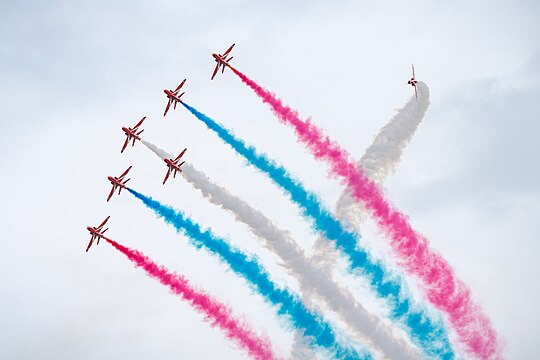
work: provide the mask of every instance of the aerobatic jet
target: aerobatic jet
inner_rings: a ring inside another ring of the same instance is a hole
[[[175,159],[169,158],[164,160],[167,165],[168,168],[167,173],[164,179],[163,184],[165,184],[171,173],[172,171],[173,175],[173,179],[175,176],[178,171],[182,173],[181,166],[186,162],[184,161],[178,163],[186,151],[188,149],[186,148],[182,150],[182,151]]]
[[[122,127],[122,129],[126,135],[126,139],[122,148],[121,153],[125,150],[131,140],[133,140],[132,146],[134,146],[136,140],[141,140],[140,135],[144,130],[137,131],[141,125],[146,118],[147,117],[143,117],[133,128],[127,127]]]
[[[182,87],[186,81],[186,79],[185,78],[175,90],[164,89],[164,93],[165,93],[168,99],[168,101],[164,114],[165,117],[172,103],[173,104],[174,102],[174,109],[176,109],[177,102],[181,102],[181,98],[185,93],[186,92],[182,92],[182,94],[178,95],[179,92]]]
[[[217,64],[215,69],[211,78],[211,80],[213,80],[220,68],[221,66],[222,68],[222,74],[224,71],[226,66],[230,66],[228,62],[233,59],[232,55],[231,57],[227,59],[228,54],[229,54],[235,45],[234,42],[226,51],[226,52],[222,54],[218,54],[214,53],[212,55],[214,58]]]
[[[106,216],[108,217],[97,227],[95,227],[87,226],[87,230],[89,231],[91,235],[91,239],[86,249],[87,253],[89,249],[95,240],[97,239],[96,245],[97,244],[98,246],[100,238],[105,238],[104,233],[109,229],[102,230],[104,226],[107,222],[109,220],[110,216]]]
[[[415,79],[415,75],[414,64],[412,64],[412,76],[410,80],[408,82],[409,85],[413,86],[415,91],[415,95],[416,99],[418,98],[417,95],[417,82],[419,82]]]
[[[108,176],[108,180],[111,182],[112,188],[110,193],[107,199],[107,203],[108,202],[114,193],[117,188],[118,188],[118,194],[120,195],[121,190],[126,187],[126,183],[131,179],[124,180],[124,178],[133,166],[129,166],[119,177]]]

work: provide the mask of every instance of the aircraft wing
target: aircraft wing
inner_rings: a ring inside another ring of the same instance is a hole
[[[226,55],[228,55],[235,45],[235,43],[233,43],[226,51],[226,52],[221,56],[226,57]]]
[[[133,129],[130,129],[134,132],[135,132],[139,129],[137,128],[140,127],[145,119],[146,119],[146,116],[144,117],[137,123]]]
[[[167,180],[170,175],[171,169],[172,168],[168,167],[167,173],[163,182],[163,186],[165,184]]]
[[[131,137],[127,136],[125,141],[121,150],[121,153],[123,153],[123,152],[127,146],[129,142],[130,138]]]
[[[132,167],[133,166],[129,166],[119,177],[121,179],[129,172]]]
[[[185,148],[185,149],[172,161],[176,163],[184,154],[187,150],[187,148]]]
[[[93,235],[86,249],[86,251],[87,253],[89,249],[93,243],[94,239],[94,237]]]
[[[102,229],[102,228],[107,222],[109,220],[110,216],[106,216],[108,217],[96,228],[98,231]]]
[[[110,193],[109,194],[108,199],[107,197],[107,202],[108,202],[114,193],[114,192],[116,188],[116,187],[117,186],[113,185]]]
[[[171,99],[169,98],[164,114],[165,117],[170,107],[171,103]]]
[[[219,69],[220,63],[218,62],[211,78],[211,80],[213,80],[217,73]]]
[[[186,81],[186,79],[184,79],[180,84],[174,91],[174,93],[177,93],[178,92],[181,87],[182,89],[182,87]]]

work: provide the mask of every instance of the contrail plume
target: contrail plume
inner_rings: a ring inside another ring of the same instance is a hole
[[[264,173],[285,191],[293,202],[300,206],[306,218],[311,219],[315,230],[336,243],[336,245],[347,257],[350,270],[365,277],[373,290],[380,297],[385,299],[390,307],[392,320],[398,322],[409,334],[413,341],[417,345],[430,357],[445,358],[451,358],[455,355],[449,343],[447,331],[444,326],[438,319],[434,319],[424,308],[412,303],[402,280],[387,270],[383,264],[372,259],[370,255],[359,245],[357,235],[344,229],[340,223],[323,206],[315,194],[307,191],[299,181],[292,178],[284,168],[277,165],[262,154],[257,153],[253,147],[247,145],[218,123],[184,102],[181,104],[250,163]]]
[[[455,276],[453,269],[443,257],[429,247],[428,240],[413,229],[409,223],[406,216],[391,206],[375,183],[367,178],[362,169],[351,161],[348,153],[326,135],[313,122],[301,120],[297,112],[291,108],[283,104],[281,100],[237,70],[231,68],[247,86],[251,87],[261,100],[269,105],[276,116],[284,123],[292,126],[300,140],[304,143],[316,158],[326,161],[330,166],[330,174],[341,179],[356,200],[363,203],[370,211],[378,224],[390,239],[390,244],[399,263],[406,271],[417,279],[427,299],[446,315],[446,319],[457,334],[459,341],[464,344],[468,352],[482,359],[500,357],[500,347],[495,330],[486,314],[473,302],[469,287]]]
[[[417,84],[418,99],[412,95],[410,99],[379,132],[372,143],[366,150],[357,165],[362,167],[366,177],[370,179],[380,187],[388,176],[392,174],[399,163],[404,149],[410,141],[415,132],[422,121],[427,110],[430,104],[429,91],[429,87],[424,83],[420,81]],[[344,221],[348,224],[353,225],[358,229],[366,212],[364,207],[353,198],[349,190],[344,190],[337,203],[336,208],[336,213],[340,220]]]
[[[372,143],[366,150],[361,159],[357,162],[357,166],[362,166],[366,176],[382,188],[385,179],[392,174],[399,163],[404,150],[422,121],[430,104],[429,89],[425,83],[419,82],[417,86],[418,97],[411,96],[409,101],[401,108],[379,132]],[[364,206],[353,198],[349,190],[345,188],[337,202],[335,212],[337,218],[346,225],[352,227],[359,233],[367,212]],[[323,238],[318,237],[313,247],[311,256],[313,260],[330,268],[335,267],[336,263],[335,248]]]
[[[256,333],[245,324],[234,317],[230,308],[216,300],[209,295],[192,287],[186,278],[170,271],[165,267],[154,262],[140,251],[128,248],[108,238],[104,239],[123,254],[137,267],[144,269],[149,276],[155,279],[186,301],[197,311],[203,314],[208,322],[214,327],[218,327],[223,330],[227,338],[234,342],[250,354],[254,359],[265,360],[270,360],[277,359],[268,340],[258,337]]]
[[[302,331],[312,346],[324,348],[329,351],[338,359],[370,359],[373,357],[366,351],[358,352],[350,346],[343,345],[339,342],[333,329],[319,314],[308,310],[300,300],[286,289],[276,285],[260,263],[254,258],[248,256],[208,230],[201,229],[200,225],[192,221],[182,212],[159,202],[130,188],[126,188],[130,193],[140,200],[159,217],[190,238],[192,244],[198,248],[204,248],[230,267],[236,273],[247,281],[252,288],[274,307],[279,315],[284,316],[294,325],[296,330]]]
[[[325,272],[326,270],[317,266],[308,258],[304,252],[291,237],[289,233],[279,228],[269,219],[258,210],[251,206],[239,197],[232,194],[226,189],[212,182],[207,175],[186,163],[183,167],[183,177],[196,188],[200,190],[208,201],[232,213],[238,221],[244,223],[266,248],[278,255],[282,261],[282,266],[297,280],[303,290],[304,298],[309,294],[313,294],[327,305],[327,307],[339,314],[341,319],[352,333],[368,347],[384,358],[393,359],[420,359],[420,354],[405,341],[396,337],[391,328],[375,316],[371,314],[344,288],[340,286]],[[142,140],[143,144],[153,151],[161,159],[171,157],[170,154],[148,141]],[[312,303],[311,298],[303,303]]]

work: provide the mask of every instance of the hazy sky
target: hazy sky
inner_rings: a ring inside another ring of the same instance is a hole
[[[277,281],[297,290],[297,285],[276,263],[276,257],[263,249],[240,223],[208,203],[181,178],[161,186],[166,167],[140,143],[120,155],[123,125],[132,126],[146,114],[145,138],[174,154],[187,146],[186,160],[261,210],[292,235],[307,250],[317,238],[299,212],[271,182],[248,165],[182,108],[162,117],[166,101],[161,89],[174,87],[187,77],[185,100],[228,127],[285,166],[332,209],[342,189],[338,181],[326,178],[327,166],[314,160],[294,136],[230,71],[210,82],[214,64],[210,53],[223,51],[236,41],[233,64],[316,122],[358,159],[380,129],[413,93],[406,84],[413,61],[419,78],[430,86],[432,105],[385,190],[392,203],[408,215],[411,222],[454,267],[457,274],[471,286],[475,299],[488,313],[505,344],[505,356],[510,359],[531,359],[538,353],[536,336],[540,330],[539,294],[540,254],[539,124],[540,72],[540,4],[535,1],[335,1],[270,2],[266,1],[1,1],[0,10],[1,203],[0,300],[0,359],[101,359],[105,358],[166,359],[247,358],[187,305],[104,243],[84,253],[88,240],[85,225],[96,225],[111,214],[109,236],[126,245],[138,248],[224,301],[262,333],[268,334],[279,354],[287,355],[293,339],[286,323],[236,276],[204,251],[197,251],[128,193],[105,202],[109,189],[106,175],[117,175],[133,164],[131,187],[179,208],[249,253],[256,253]]]

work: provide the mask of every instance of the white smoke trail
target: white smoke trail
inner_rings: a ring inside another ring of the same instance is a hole
[[[367,177],[374,181],[377,185],[381,186],[388,176],[392,174],[399,163],[404,150],[410,141],[421,122],[430,104],[430,97],[429,88],[423,81],[418,81],[417,85],[418,99],[413,96],[409,100],[379,132],[358,163],[362,166]],[[350,191],[346,189],[342,193],[336,204],[335,216],[344,224],[359,231],[363,221],[363,217],[366,212],[362,204],[356,201],[351,195]],[[313,247],[312,255],[313,260],[330,270],[336,263],[337,251],[332,243],[323,238],[319,237]]]
[[[366,151],[358,163],[363,168],[365,173],[368,178],[374,181],[377,185],[381,186],[388,176],[392,174],[399,163],[404,149],[408,144],[423,119],[426,112],[430,104],[429,89],[427,85],[423,82],[419,81],[417,85],[418,100],[413,96],[380,131],[370,146]],[[365,212],[355,199],[351,195],[347,189],[342,194],[337,203],[336,208],[336,215],[350,226],[354,224],[359,225],[362,221],[362,217]]]
[[[141,138],[141,142],[149,149],[154,152],[157,156],[163,160],[167,158],[174,158],[174,156],[170,154],[153,144]],[[184,167],[181,168],[184,169]]]
[[[296,243],[287,231],[279,229],[271,220],[239,198],[233,195],[226,189],[211,182],[206,175],[189,164],[182,166],[184,178],[203,193],[210,202],[231,212],[237,220],[247,225],[251,231],[263,244],[267,248],[275,253],[281,258],[283,267],[288,271],[290,275],[296,278],[301,287],[304,303],[308,306],[312,306],[314,298],[324,303],[330,309],[336,312],[347,326],[348,330],[367,347],[373,351],[373,355],[379,358],[402,359],[417,359],[421,357],[418,351],[401,338],[394,335],[392,328],[377,317],[371,314],[360,304],[356,301],[350,292],[338,285],[324,268],[316,266]],[[142,143],[162,159],[173,157],[150,142],[142,140]]]
[[[318,359],[314,350],[310,348],[301,332],[295,330],[294,337],[292,347],[290,355],[290,359],[297,360],[311,360]]]

